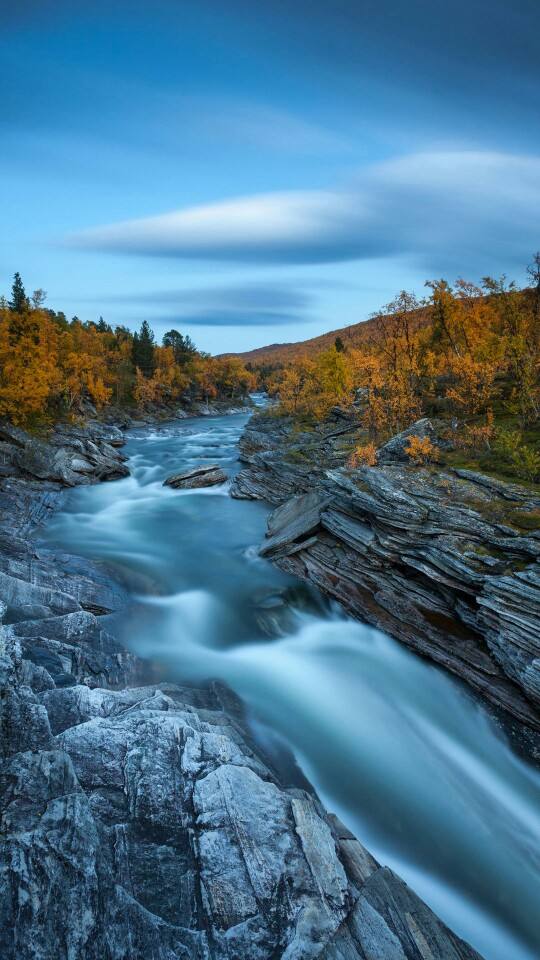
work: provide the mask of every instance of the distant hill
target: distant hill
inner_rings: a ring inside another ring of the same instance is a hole
[[[271,366],[291,363],[302,356],[314,356],[332,347],[337,337],[341,339],[345,348],[358,348],[371,339],[377,339],[376,318],[370,319],[337,329],[307,340],[289,343],[276,343],[245,352],[223,355],[238,357],[245,364],[249,364],[253,367]],[[429,322],[429,316],[427,308],[423,308],[415,312],[418,327],[423,326]]]

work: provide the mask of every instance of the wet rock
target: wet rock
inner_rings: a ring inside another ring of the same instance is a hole
[[[227,482],[227,474],[217,465],[211,465],[209,466],[203,466],[178,474],[173,475],[167,478],[163,483],[164,486],[169,486],[176,489],[188,489],[209,487]]]
[[[420,421],[383,448],[385,462],[373,468],[344,469],[345,452],[337,468],[338,446],[344,435],[330,423],[299,438],[285,418],[253,417],[242,440],[242,456],[247,466],[234,481],[232,495],[263,499],[279,505],[269,519],[267,537],[259,552],[275,561],[283,570],[310,582],[343,605],[349,613],[376,626],[465,680],[492,704],[520,722],[527,750],[540,757],[540,537],[515,527],[512,509],[528,515],[540,511],[540,502],[529,490],[469,472],[420,469],[399,461],[410,433],[432,437],[433,427],[429,420]]]
[[[145,666],[123,648],[109,632],[113,612],[125,601],[101,565],[36,546],[31,534],[59,506],[59,485],[17,478],[0,480],[0,580],[4,598],[0,603],[0,641],[0,951],[4,960],[196,960],[310,960],[316,957],[356,960],[430,956],[454,960],[477,960],[478,954],[452,934],[400,879],[379,864],[339,822],[328,816],[290,758],[280,766],[255,742],[246,725],[242,705],[230,690],[218,684],[189,688],[173,684],[145,684]],[[297,542],[319,537],[329,506],[325,498],[311,494],[278,512],[271,531],[277,538],[294,528]],[[93,455],[85,440],[72,435],[70,448],[80,456],[79,441]],[[27,440],[17,434],[14,438],[23,447]]]

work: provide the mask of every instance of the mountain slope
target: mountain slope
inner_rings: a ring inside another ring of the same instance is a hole
[[[333,346],[337,337],[341,338],[345,347],[358,348],[373,338],[377,340],[377,317],[373,317],[367,320],[333,330],[308,340],[289,343],[276,343],[244,352],[225,355],[238,357],[244,364],[248,363],[256,367],[289,363],[301,356],[315,356],[319,353]],[[423,308],[415,312],[415,316],[418,326],[422,326],[430,321],[427,308]]]

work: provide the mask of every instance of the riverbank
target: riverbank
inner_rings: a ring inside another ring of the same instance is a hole
[[[351,469],[345,464],[360,436],[358,422],[337,410],[335,415],[315,429],[301,431],[292,419],[258,414],[250,420],[239,445],[244,467],[235,480],[231,492],[234,497],[260,499],[279,507],[269,519],[268,534],[260,552],[284,570],[317,586],[354,616],[377,627],[459,677],[496,708],[513,740],[529,756],[540,759],[540,521],[540,500],[531,490],[467,471],[413,466],[403,452],[403,442],[387,444],[377,466]]]
[[[125,608],[126,594],[102,564],[44,547],[36,538],[42,525],[62,506],[64,488],[128,474],[119,430],[90,425],[83,431],[58,433],[47,447],[13,432],[4,440],[4,475],[0,480],[0,562],[4,625],[1,629],[2,822],[6,840],[1,878],[2,954],[7,958],[102,958],[247,958],[362,958],[400,955],[418,960],[429,946],[433,957],[472,958],[479,955],[452,934],[392,871],[380,866],[336,818],[326,814],[312,791],[288,780],[249,732],[240,702],[226,687],[213,683],[196,686],[155,682],[154,667],[126,650],[113,636],[113,616]]]

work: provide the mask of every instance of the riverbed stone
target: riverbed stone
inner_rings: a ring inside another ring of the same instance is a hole
[[[189,489],[210,487],[227,482],[227,474],[217,464],[208,466],[202,466],[180,473],[169,476],[163,483],[163,485],[177,489]]]

